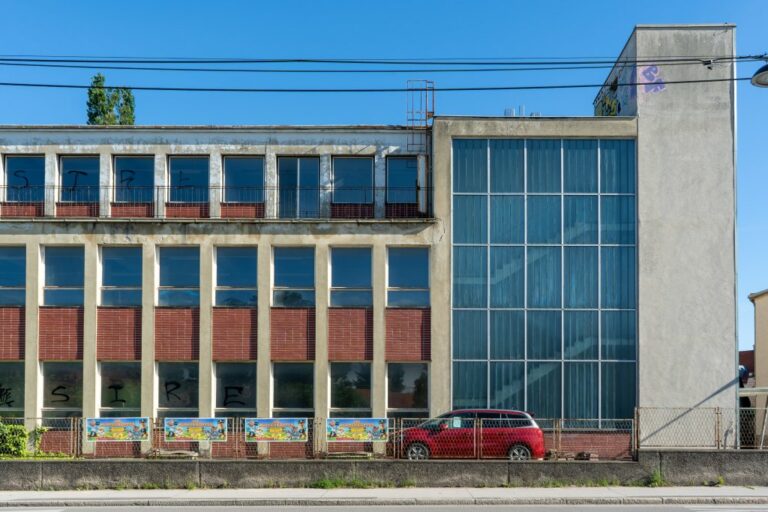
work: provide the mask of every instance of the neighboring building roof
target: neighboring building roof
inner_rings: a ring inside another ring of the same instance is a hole
[[[95,131],[104,130],[131,130],[140,131],[144,130],[199,131],[219,130],[224,131],[296,131],[307,130],[311,131],[324,130],[352,131],[383,130],[401,131],[414,129],[404,125],[279,125],[110,125],[106,126],[98,125],[80,125],[63,124],[61,125],[0,125],[0,131],[44,130],[48,131],[53,130],[91,130]]]
[[[764,289],[764,290],[753,293],[748,296],[749,300],[753,302],[754,303],[756,299],[765,295],[768,295],[768,289]]]

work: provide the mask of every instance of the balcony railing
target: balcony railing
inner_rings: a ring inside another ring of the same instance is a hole
[[[29,218],[50,216],[72,218],[88,218],[97,217],[122,218],[194,219],[209,218],[290,220],[343,219],[415,219],[432,217],[431,190],[423,187],[394,188],[390,187],[247,187],[225,186],[209,187],[191,186],[127,187],[121,186],[108,188],[90,187],[7,187],[0,187],[0,218]]]

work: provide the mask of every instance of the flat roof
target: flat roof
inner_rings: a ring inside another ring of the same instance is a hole
[[[764,290],[752,293],[748,295],[749,300],[753,302],[754,304],[755,299],[765,295],[768,294],[768,289],[764,289]]]
[[[73,124],[51,125],[11,125],[0,125],[0,131],[43,130],[47,131],[56,130],[62,131],[71,130],[91,130],[95,131],[104,130],[132,130],[137,131],[148,130],[191,131],[315,131],[320,130],[343,131],[399,131],[412,130],[413,128],[403,125],[276,125],[91,125]]]

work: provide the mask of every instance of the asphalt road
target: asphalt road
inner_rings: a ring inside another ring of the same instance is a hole
[[[0,512],[133,512],[138,510],[156,512],[231,512],[235,510],[239,512],[296,512],[314,509],[320,512],[410,512],[414,511],[427,512],[561,512],[606,512],[619,509],[629,512],[710,512],[717,511],[750,512],[768,512],[768,505],[623,505],[591,505],[579,506],[571,505],[549,506],[544,505],[530,506],[491,506],[487,505],[475,506],[414,506],[344,506],[302,507],[242,506],[222,507],[192,506],[188,507],[144,507],[122,506],[46,508],[28,507],[18,508],[0,506]]]

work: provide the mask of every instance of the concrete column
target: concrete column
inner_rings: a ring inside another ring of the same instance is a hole
[[[372,417],[385,417],[387,410],[387,375],[386,352],[386,327],[385,323],[386,301],[386,250],[386,246],[382,241],[377,241],[372,250],[373,280],[372,284],[373,298],[373,358],[371,370],[371,380],[372,386],[371,395]],[[384,453],[386,446],[381,443],[375,443],[374,448],[375,453]]]
[[[55,151],[46,151],[45,156],[45,174],[44,178],[45,194],[44,214],[51,217],[55,216],[56,207],[56,203],[58,195],[58,156]]]
[[[35,242],[28,242],[26,246],[26,275],[25,338],[25,370],[24,405],[24,417],[33,419],[26,423],[26,428],[31,431],[38,424],[34,419],[41,417],[42,395],[42,380],[40,371],[38,334],[39,330],[39,305],[41,301],[41,295],[43,268],[41,264],[40,245]]]
[[[211,218],[221,218],[221,213],[222,189],[223,181],[222,156],[219,151],[211,150],[209,158],[209,209]]]
[[[157,410],[157,381],[155,367],[155,306],[156,286],[158,273],[156,266],[156,247],[153,241],[145,241],[142,247],[143,252],[142,259],[142,290],[141,365],[141,415],[147,417],[155,417]],[[151,450],[151,442],[142,442],[142,453]]]
[[[258,248],[258,268],[257,327],[257,416],[263,418],[271,417],[272,399],[272,371],[270,347],[270,330],[272,255],[272,249],[269,238],[260,237]],[[263,455],[268,454],[269,443],[259,443],[257,447],[258,453]]]
[[[212,312],[214,291],[213,286],[213,244],[207,239],[201,244],[200,267],[200,297],[199,336],[199,411],[201,417],[212,417],[214,413],[212,345]]]
[[[375,218],[385,218],[386,214],[386,148],[377,148],[374,160],[374,214]]]
[[[168,158],[166,153],[155,153],[154,168],[154,177],[155,193],[154,197],[155,203],[155,218],[165,218],[165,205],[168,195],[167,187],[169,182],[167,172]]]
[[[112,160],[112,156],[110,152],[102,152],[100,155],[99,195],[100,199],[99,212],[99,217],[109,217],[110,213],[113,181]]]
[[[314,379],[314,409],[316,418],[328,418],[330,404],[328,350],[328,337],[329,267],[328,259],[329,255],[329,250],[327,242],[321,242],[316,245],[315,252],[315,287],[316,293],[315,346]],[[315,438],[315,445],[319,451],[326,451],[324,443],[324,435],[317,434]]]
[[[85,240],[84,251],[85,272],[84,279],[83,332],[83,354],[82,369],[83,373],[82,406],[83,417],[97,417],[99,404],[99,386],[96,339],[97,335],[97,310],[99,282],[99,265],[98,244],[91,239]],[[83,453],[94,453],[94,444],[86,442],[83,437]]]
[[[266,146],[264,161],[264,173],[265,192],[264,196],[265,202],[265,217],[269,219],[278,218],[278,180],[277,157],[273,146]]]
[[[320,168],[319,185],[320,189],[319,194],[319,214],[321,218],[330,218],[331,214],[332,192],[333,187],[332,168],[332,155],[328,154],[320,155]]]

